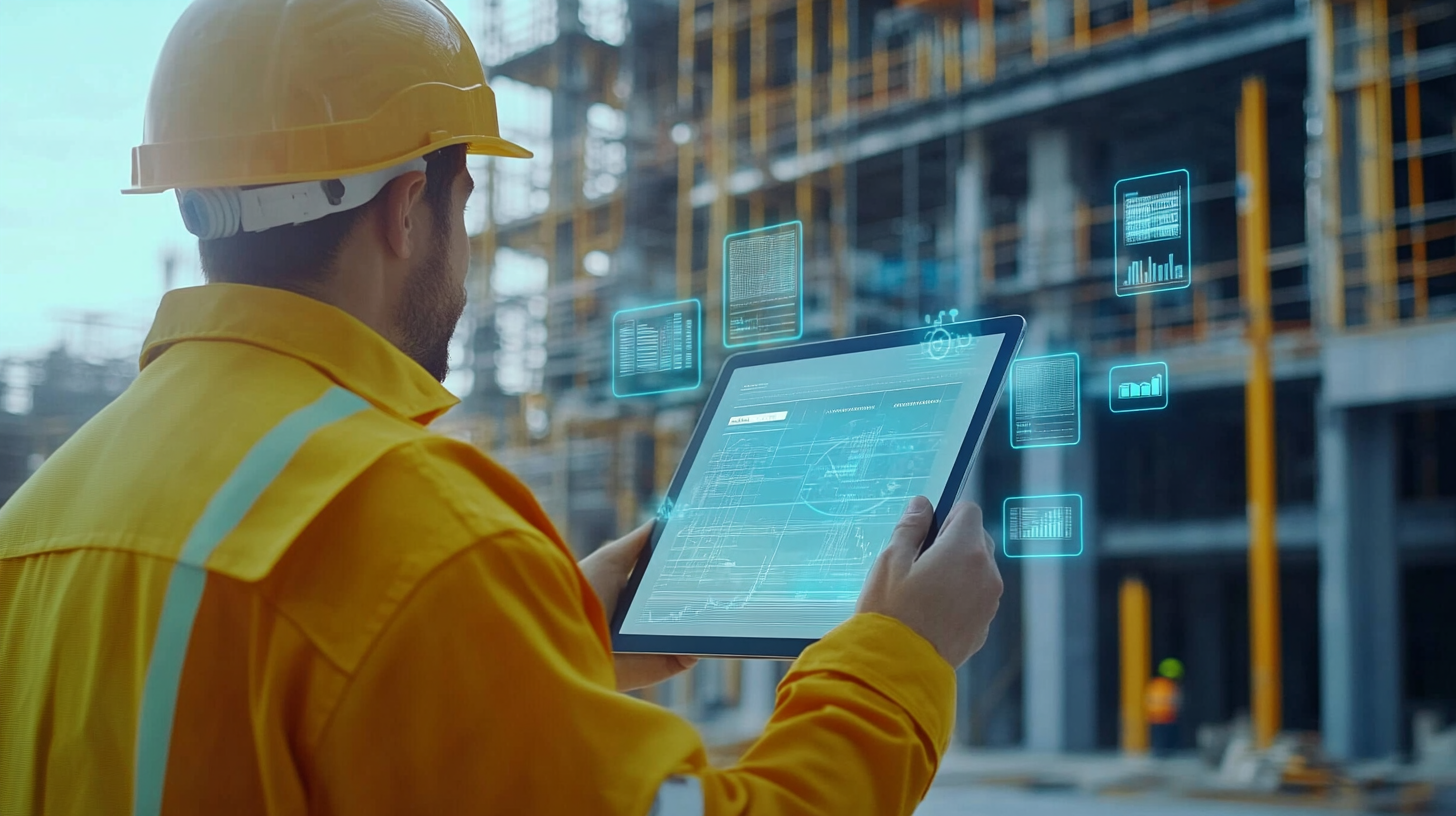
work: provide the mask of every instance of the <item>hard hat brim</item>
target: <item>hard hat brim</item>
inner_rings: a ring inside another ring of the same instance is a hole
[[[488,136],[462,136],[433,142],[424,147],[391,160],[350,171],[349,176],[372,172],[404,162],[452,145],[466,144],[468,154],[527,159],[535,157],[531,151],[515,143],[500,137]],[[336,172],[284,174],[271,177],[228,180],[224,179],[204,184],[190,185],[197,187],[224,187],[257,186],[332,179],[341,176]],[[141,186],[121,189],[121,194],[154,194],[178,188],[176,184]]]
[[[499,137],[483,137],[478,139],[467,142],[467,153],[475,155],[488,155],[512,158],[529,159],[535,157],[531,151],[517,144]]]

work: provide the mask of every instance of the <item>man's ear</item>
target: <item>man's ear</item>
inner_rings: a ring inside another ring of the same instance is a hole
[[[421,222],[421,211],[415,209],[422,199],[426,184],[425,172],[413,171],[404,174],[390,182],[380,194],[379,198],[383,205],[380,209],[380,216],[383,220],[384,234],[390,249],[400,259],[411,258],[413,238],[418,237],[414,232],[426,228]]]

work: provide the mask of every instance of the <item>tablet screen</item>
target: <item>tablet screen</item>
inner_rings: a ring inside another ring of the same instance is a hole
[[[935,348],[920,344],[764,364],[735,369],[673,505],[664,507],[665,525],[620,629],[622,634],[743,637],[820,638],[852,614],[868,570],[885,545],[910,496],[925,495],[937,503],[944,490],[1006,335],[961,337]]]

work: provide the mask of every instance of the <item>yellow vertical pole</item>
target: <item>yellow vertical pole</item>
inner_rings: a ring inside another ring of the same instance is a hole
[[[1417,147],[1421,140],[1421,106],[1418,75],[1411,71],[1404,78],[1406,125],[1405,139],[1409,157],[1407,162],[1410,218],[1414,312],[1415,317],[1425,317],[1428,306],[1427,257],[1424,223],[1424,191],[1423,158]],[[1407,10],[1403,19],[1402,48],[1406,63],[1409,66],[1417,51],[1416,22],[1412,13]]]
[[[712,107],[713,137],[709,145],[709,165],[716,191],[710,210],[710,223],[708,249],[708,276],[704,306],[706,337],[717,337],[721,329],[722,287],[722,242],[728,231],[731,200],[726,187],[734,152],[735,65],[733,43],[733,17],[735,4],[727,0],[717,0],[712,7]]]
[[[692,243],[693,239],[691,193],[693,182],[694,151],[693,141],[678,147],[678,182],[676,248],[676,266],[675,273],[677,298],[682,299],[690,298],[692,289]]]
[[[1146,34],[1149,27],[1148,4],[1147,0],[1133,0],[1133,16],[1134,30],[1135,34],[1140,35]]]
[[[1281,727],[1281,684],[1278,552],[1276,536],[1276,498],[1274,436],[1274,395],[1269,345],[1272,333],[1271,298],[1267,260],[1269,240],[1267,183],[1266,91],[1262,77],[1245,78],[1238,120],[1239,170],[1239,247],[1244,299],[1248,317],[1249,364],[1246,387],[1246,425],[1248,517],[1250,531],[1249,578],[1253,727],[1257,746],[1267,748]]]
[[[980,262],[982,285],[988,289],[995,285],[996,277],[996,257],[997,241],[999,234],[999,228],[991,227],[982,230],[980,239],[981,257]]]
[[[831,205],[836,214],[831,218],[830,239],[836,270],[831,294],[832,332],[835,337],[844,337],[848,330],[849,270],[850,258],[848,248],[848,214],[845,199],[845,169],[841,158],[829,167]],[[831,74],[830,81],[830,121],[837,125],[843,124],[848,117],[849,51],[848,0],[831,0],[830,21]]]
[[[1330,326],[1341,330],[1346,324],[1346,286],[1344,262],[1343,216],[1340,189],[1340,155],[1342,150],[1339,105],[1339,97],[1333,86],[1333,56],[1335,35],[1331,0],[1313,0],[1310,6],[1315,36],[1310,37],[1310,47],[1315,53],[1314,69],[1311,73],[1313,92],[1322,94],[1324,98],[1321,127],[1323,143],[1323,160],[1321,168],[1320,237],[1325,249],[1323,263],[1328,284],[1326,320]]]
[[[769,56],[767,41],[768,0],[750,0],[750,86],[749,90],[751,146],[755,156],[764,156],[767,151],[767,97],[765,91]]]
[[[1121,674],[1121,749],[1126,754],[1145,754],[1149,748],[1149,732],[1144,701],[1145,689],[1151,675],[1150,599],[1146,585],[1138,576],[1123,579],[1119,593],[1119,607]]]
[[[813,0],[798,0],[796,11],[796,76],[795,97],[796,151],[801,161],[812,149],[813,119]],[[812,247],[812,231],[815,227],[812,194],[812,179],[808,173],[802,173],[796,181],[795,194],[795,211],[802,224],[804,247]]]
[[[852,296],[850,264],[852,260],[848,245],[848,219],[853,215],[847,212],[846,193],[846,171],[842,161],[836,161],[828,170],[831,214],[830,234],[831,252],[834,260],[831,310],[832,314],[831,331],[833,337],[845,337],[849,332],[849,301]]]
[[[813,95],[814,37],[813,0],[798,0],[796,8],[796,77],[795,100],[797,149],[800,154],[808,152],[812,135],[813,113]]]
[[[1045,65],[1049,51],[1048,34],[1047,8],[1046,0],[1031,0],[1032,36],[1032,48],[1033,60],[1036,65]]]
[[[831,43],[830,119],[835,125],[842,124],[847,115],[849,82],[849,37],[847,0],[831,0]]]
[[[1091,266],[1091,232],[1092,215],[1091,210],[1084,199],[1079,196],[1075,201],[1074,210],[1075,270],[1074,274],[1078,277],[1089,274]]]
[[[692,218],[691,193],[694,181],[695,139],[690,138],[678,147],[678,169],[676,255],[676,289],[679,300],[692,296]],[[691,118],[693,111],[696,32],[694,26],[696,0],[680,0],[678,43],[678,64],[677,105],[679,116],[685,120]]]
[[[886,42],[882,40],[872,44],[871,62],[872,72],[873,102],[875,109],[882,109],[888,105],[889,82],[889,56]]]
[[[1090,5],[1089,0],[1074,0],[1074,49],[1080,51],[1090,47],[1091,42],[1090,25]]]
[[[931,92],[932,60],[932,39],[929,30],[923,30],[916,35],[914,49],[914,81],[912,93],[915,99],[922,100],[928,97]]]
[[[749,90],[750,112],[750,147],[755,157],[764,157],[767,153],[768,131],[768,102],[766,88],[769,55],[767,40],[768,0],[750,0],[750,86]],[[762,226],[764,222],[764,199],[762,187],[752,192],[749,197],[750,215],[750,226],[754,228]]]
[[[960,20],[944,20],[941,28],[942,34],[944,61],[943,70],[946,95],[953,96],[959,94],[963,83],[963,73],[961,49],[961,35]]]
[[[1397,315],[1393,206],[1393,163],[1391,158],[1390,109],[1390,90],[1387,5],[1385,0],[1359,0],[1356,5],[1356,21],[1361,31],[1358,51],[1361,83],[1357,92],[1358,104],[1357,132],[1360,174],[1360,192],[1365,254],[1365,279],[1367,286],[1367,318],[1372,322],[1394,319]]]
[[[995,9],[994,0],[978,0],[979,44],[979,79],[983,84],[994,80],[996,70]]]

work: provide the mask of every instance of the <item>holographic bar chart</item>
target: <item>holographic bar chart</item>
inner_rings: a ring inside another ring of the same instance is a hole
[[[1115,242],[1114,285],[1117,296],[1129,296],[1185,287],[1191,284],[1191,193],[1190,175],[1185,169],[1120,180],[1114,187],[1114,236]]]
[[[1003,502],[1003,555],[1012,558],[1045,557],[1069,557],[1080,555],[1083,550],[1083,514],[1082,497],[1078,494],[1057,494],[1053,495],[1010,497]]]
[[[1185,277],[1185,268],[1183,264],[1176,263],[1174,254],[1169,252],[1166,263],[1159,263],[1151,257],[1144,260],[1133,261],[1127,268],[1124,285],[1130,287],[1145,284],[1182,281]]]
[[[1166,408],[1168,404],[1168,368],[1166,362],[1149,362],[1111,367],[1109,371],[1109,407],[1115,413],[1155,410]]]

